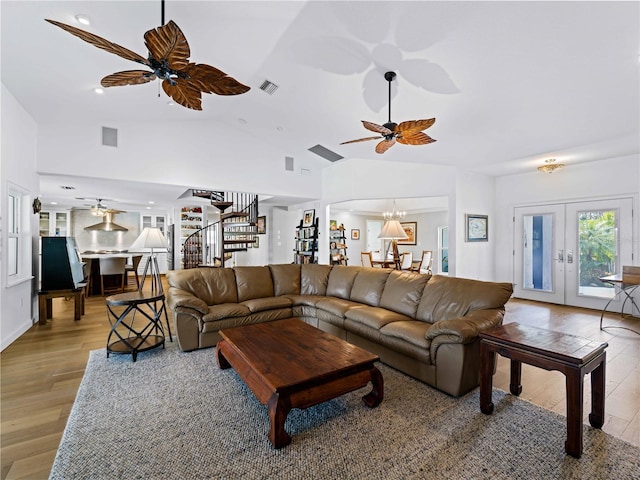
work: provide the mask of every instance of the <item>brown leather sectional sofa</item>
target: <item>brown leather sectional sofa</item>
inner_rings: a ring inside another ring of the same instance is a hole
[[[458,396],[477,386],[479,382],[479,332],[502,323],[505,305],[512,293],[512,284],[487,282],[436,275],[432,277],[411,272],[354,266],[302,265],[287,264],[228,268],[205,268],[171,271],[166,275],[169,284],[168,303],[172,310],[180,348],[185,351],[214,346],[220,338],[218,331],[230,327],[293,317],[298,317],[317,327],[377,354],[383,362],[449,394]]]

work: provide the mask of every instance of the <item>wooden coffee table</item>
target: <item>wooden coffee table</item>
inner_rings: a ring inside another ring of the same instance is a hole
[[[371,381],[373,388],[363,399],[364,403],[371,408],[378,406],[383,401],[383,376],[373,364],[379,360],[378,356],[324,332],[298,319],[281,320],[226,329],[219,332],[222,337],[216,348],[217,361],[220,368],[225,369],[232,366],[261,403],[268,406],[270,422],[269,440],[276,449],[289,445],[291,438],[284,428],[287,416],[292,408],[306,408],[366,386]]]
[[[521,362],[547,370],[558,370],[566,376],[567,436],[565,452],[579,459],[583,450],[583,380],[585,374],[591,373],[591,412],[588,417],[591,425],[596,428],[601,428],[604,422],[605,408],[605,386],[606,350],[607,344],[567,334],[514,323],[510,323],[480,333],[480,408],[483,413],[492,414],[494,406],[491,400],[492,394],[492,378],[494,371],[496,353],[511,360],[510,371],[510,392],[517,397],[522,392],[521,377]]]

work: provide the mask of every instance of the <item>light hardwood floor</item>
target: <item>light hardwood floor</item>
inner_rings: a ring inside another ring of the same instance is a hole
[[[44,326],[36,325],[1,353],[1,479],[46,479],[48,475],[91,350],[104,348],[109,328],[104,298],[94,297],[86,301],[86,312],[80,321],[73,321],[73,302],[62,298],[54,299],[53,319]],[[603,430],[640,447],[640,336],[621,329],[599,330],[600,312],[512,299],[507,305],[506,322],[516,322],[565,332],[597,340],[608,342],[606,380],[606,417]],[[550,372],[524,365],[522,376],[523,391],[520,397],[545,408],[565,414],[565,391],[564,376],[558,372]],[[507,359],[498,356],[498,370],[494,378],[494,387],[508,391],[509,375],[509,364]],[[640,330],[640,319],[620,319],[619,315],[610,315],[605,323],[622,323]],[[590,410],[590,384],[588,375],[585,379],[585,416]]]

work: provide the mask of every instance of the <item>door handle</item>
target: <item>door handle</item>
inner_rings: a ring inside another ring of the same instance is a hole
[[[564,250],[558,250],[558,256],[557,261],[561,263],[564,263]]]
[[[568,250],[567,253],[567,263],[573,263],[573,252],[572,250]]]

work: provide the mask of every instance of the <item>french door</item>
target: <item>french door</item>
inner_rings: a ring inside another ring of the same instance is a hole
[[[597,309],[601,309],[615,294],[612,286],[599,280],[603,276],[621,272],[622,265],[632,265],[632,198],[617,199],[522,207],[515,207],[514,215],[514,296],[520,298]]]

